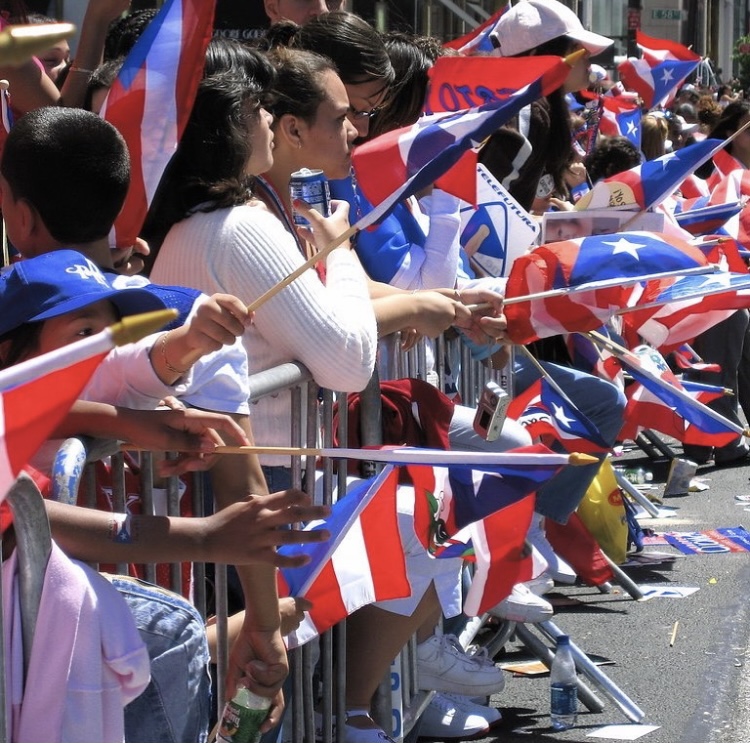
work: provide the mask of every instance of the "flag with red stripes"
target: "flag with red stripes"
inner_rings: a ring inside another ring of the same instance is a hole
[[[304,553],[310,557],[310,562],[301,568],[282,568],[279,572],[279,595],[307,598],[313,605],[298,629],[286,637],[288,648],[298,647],[324,632],[356,610],[373,602],[410,596],[410,587],[406,574],[404,554],[399,532],[396,504],[398,469],[388,465],[377,477],[359,484],[333,505],[331,515],[324,521],[312,522],[307,528],[326,528],[332,537],[325,543],[283,546],[279,550],[280,554],[289,555]]]
[[[119,248],[132,245],[139,233],[163,173],[177,146],[188,120],[203,71],[206,49],[212,35],[215,0],[167,0],[128,54],[99,114],[118,129],[127,143],[131,161],[131,183],[123,208],[115,222],[113,240]]]

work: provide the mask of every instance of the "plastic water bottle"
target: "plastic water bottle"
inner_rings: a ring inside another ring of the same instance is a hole
[[[564,730],[574,726],[577,718],[577,676],[574,662],[570,647],[570,638],[566,635],[560,635],[557,639],[557,650],[550,669],[551,701],[550,714],[552,727],[556,730]]]
[[[256,695],[243,685],[239,683],[234,697],[226,703],[217,734],[217,743],[258,743],[261,737],[260,726],[266,718],[271,704],[271,699]]]
[[[638,468],[627,468],[619,466],[614,469],[631,483],[634,484],[646,484],[653,481],[653,473],[640,467]]]

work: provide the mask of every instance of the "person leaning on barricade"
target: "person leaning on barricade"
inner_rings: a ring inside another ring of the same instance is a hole
[[[36,255],[73,245],[87,254],[91,261],[111,270],[112,261],[106,238],[126,192],[129,173],[127,152],[122,139],[113,127],[94,115],[78,109],[48,108],[34,111],[19,121],[6,142],[0,167],[4,206],[10,239],[22,255]],[[241,438],[231,434],[230,441],[251,441],[247,402],[246,355],[240,342],[221,347],[244,327],[246,309],[237,300],[200,297],[197,293],[170,288],[149,288],[166,301],[180,300],[182,320],[190,318],[190,341],[184,346],[185,332],[177,328],[138,343],[134,349],[120,351],[122,362],[108,375],[95,375],[90,390],[99,389],[104,398],[129,405],[152,408],[167,394],[177,395],[186,403],[232,415],[244,431]],[[273,668],[266,676],[265,695],[275,695],[286,675],[287,663],[279,632],[279,615],[273,566],[242,567],[243,589],[255,598],[246,616],[242,642],[234,646],[229,677],[230,683],[243,673],[246,662],[261,656]],[[267,488],[254,456],[218,457],[209,473],[219,507],[243,501],[250,493],[267,494]],[[169,727],[180,729],[190,718],[183,711],[191,705],[178,695],[168,712],[170,722],[163,737],[152,729],[148,709],[138,711],[138,700],[128,711],[128,739],[170,739]],[[68,173],[68,185],[63,192],[48,187],[49,180],[56,171]],[[220,348],[205,358],[196,359],[199,349]],[[272,710],[271,722],[280,712],[280,698]],[[97,152],[97,159],[88,156],[92,148]],[[169,673],[163,682],[173,683]],[[138,277],[140,285],[149,283]]]
[[[274,56],[279,83],[272,87],[270,98],[275,119],[271,135],[270,116],[259,107],[274,76],[263,56],[213,40],[209,46],[206,69],[185,134],[160,186],[151,219],[161,228],[172,225],[157,255],[151,277],[191,285],[211,292],[218,289],[255,300],[302,266],[310,245],[322,248],[348,228],[346,205],[333,201],[333,215],[325,219],[299,202],[294,204],[312,222],[311,229],[297,230],[293,224],[289,188],[290,174],[302,167],[320,168],[339,178],[349,172],[351,145],[358,132],[347,118],[349,99],[332,63],[318,54],[280,49]],[[251,373],[296,359],[305,364],[321,387],[356,392],[368,383],[374,362],[377,336],[411,327],[431,337],[457,322],[470,330],[478,324],[501,334],[502,317],[475,318],[450,289],[411,293],[368,282],[347,242],[320,260],[319,272],[311,268],[256,309],[255,321],[244,334]],[[360,712],[346,727],[362,726],[383,734],[362,711],[383,674],[378,666],[390,663],[390,645],[402,646],[421,617],[402,617],[402,638],[388,633],[371,633],[371,640],[389,644],[383,654],[368,653],[373,662],[365,675],[362,663],[352,665],[353,679],[347,681],[347,694],[362,693],[362,698],[347,704]],[[253,415],[254,433],[268,445],[289,445],[291,402],[289,393],[259,400]],[[267,460],[269,477],[290,478],[290,469],[278,457]],[[477,292],[465,298],[467,302],[497,300],[490,292]],[[253,110],[253,115],[238,120],[235,112]],[[497,685],[503,676],[492,666]],[[264,175],[249,181],[250,173]],[[246,68],[246,78],[237,72]]]

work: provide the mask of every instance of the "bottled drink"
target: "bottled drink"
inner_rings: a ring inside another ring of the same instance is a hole
[[[271,704],[270,699],[256,695],[241,683],[236,690],[235,696],[225,704],[217,736],[217,743],[257,743],[261,737],[259,730],[261,725],[266,718]]]
[[[551,699],[550,717],[552,727],[556,730],[564,730],[575,726],[577,715],[577,678],[575,666],[570,647],[570,641],[568,635],[562,635],[557,638],[557,650],[550,669]]]
[[[645,484],[653,481],[653,473],[640,467],[638,468],[628,468],[620,466],[614,468],[615,470],[632,484]]]

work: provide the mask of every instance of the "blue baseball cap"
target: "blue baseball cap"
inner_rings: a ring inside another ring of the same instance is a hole
[[[122,317],[145,312],[165,309],[166,305],[160,297],[144,288],[114,288],[96,265],[82,254],[72,250],[60,250],[23,260],[12,265],[0,275],[0,336],[26,323],[41,321],[60,316],[103,300],[109,300],[114,304]]]

